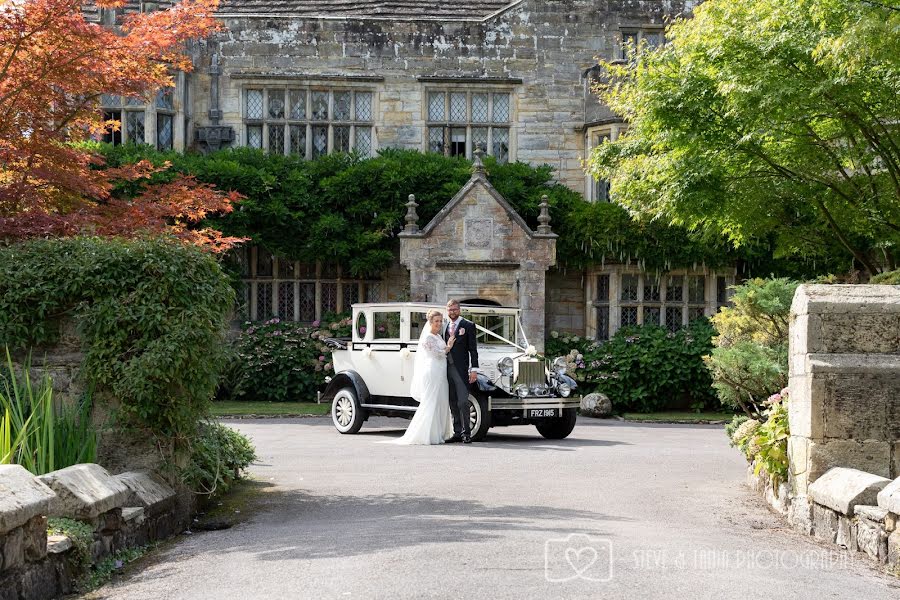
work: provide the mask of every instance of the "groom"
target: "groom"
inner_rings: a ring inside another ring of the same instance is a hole
[[[471,435],[469,417],[469,385],[476,381],[478,365],[478,358],[475,326],[471,321],[461,318],[459,301],[452,299],[447,304],[448,322],[443,334],[445,342],[455,335],[456,340],[448,356],[448,373],[450,404],[454,428],[454,436],[446,441],[451,442],[461,441],[467,444],[471,442]]]

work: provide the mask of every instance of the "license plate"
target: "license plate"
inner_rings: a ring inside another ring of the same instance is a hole
[[[559,416],[556,409],[551,408],[549,409],[529,409],[529,418],[551,417],[555,417]]]

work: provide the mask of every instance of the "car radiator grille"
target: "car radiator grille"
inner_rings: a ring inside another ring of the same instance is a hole
[[[544,384],[546,381],[544,365],[542,361],[518,361],[518,375],[516,380],[516,384],[525,384],[530,386],[538,384]]]

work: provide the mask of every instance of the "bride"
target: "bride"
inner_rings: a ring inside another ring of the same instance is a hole
[[[432,309],[427,312],[428,327],[424,328],[415,356],[411,386],[411,396],[418,401],[419,405],[404,435],[391,443],[406,445],[424,445],[441,444],[453,435],[453,429],[449,405],[449,388],[447,372],[447,354],[454,344],[456,337],[451,337],[446,344],[440,336],[444,317],[440,311]]]

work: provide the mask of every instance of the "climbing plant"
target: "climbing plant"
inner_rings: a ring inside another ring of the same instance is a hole
[[[159,166],[168,161],[171,166],[153,175],[160,184],[180,174],[189,174],[220,189],[239,192],[245,197],[235,211],[209,221],[225,235],[248,238],[272,252],[290,259],[312,262],[323,257],[342,264],[353,277],[379,273],[393,262],[397,235],[404,226],[408,194],[415,194],[422,228],[455,195],[471,176],[471,164],[462,158],[388,148],[372,159],[338,153],[310,161],[294,156],[267,155],[258,150],[238,148],[209,155],[161,153],[145,146],[99,146],[111,167],[119,167],[145,159]],[[717,238],[702,238],[678,227],[634,221],[623,207],[611,203],[591,204],[584,201],[581,194],[555,181],[552,167],[518,163],[500,164],[488,156],[485,160],[488,179],[532,228],[536,228],[541,196],[548,195],[553,231],[559,234],[557,257],[561,267],[579,268],[608,261],[632,261],[654,270],[701,265],[733,264],[737,255]],[[137,191],[126,181],[113,194],[124,199]]]
[[[118,400],[124,421],[161,436],[178,439],[192,435],[216,387],[223,357],[224,333],[235,298],[227,277],[211,254],[168,239],[125,240],[90,238],[68,238],[30,241],[0,249],[0,343],[19,349],[52,343],[58,339],[60,319],[66,317],[75,322],[85,355],[82,373],[93,389],[107,391]]]

